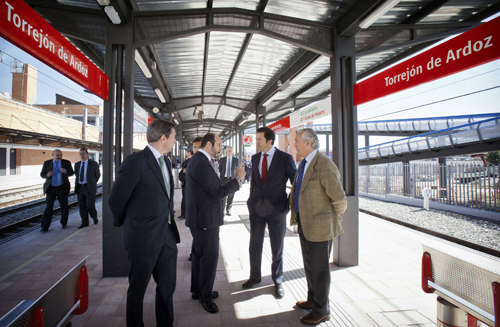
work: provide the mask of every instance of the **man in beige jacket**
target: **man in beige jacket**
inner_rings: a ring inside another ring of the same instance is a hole
[[[333,238],[343,233],[343,229],[341,224],[342,216],[347,208],[347,204],[338,169],[330,159],[318,151],[319,143],[317,134],[311,128],[304,128],[297,133],[295,139],[295,146],[299,155],[303,157],[294,181],[290,195],[291,217],[291,225],[298,224],[298,228],[308,289],[307,301],[297,301],[296,306],[307,310],[312,309],[310,313],[301,318],[302,322],[308,324],[316,324],[329,319],[330,310],[329,306],[330,272],[329,259],[331,252]]]

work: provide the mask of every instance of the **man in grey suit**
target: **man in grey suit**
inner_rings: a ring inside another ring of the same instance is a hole
[[[227,147],[226,152],[226,157],[224,157],[219,160],[219,164],[220,178],[223,184],[225,184],[232,180],[234,180],[236,176],[236,170],[239,164],[239,159],[233,156],[233,147]],[[226,208],[226,215],[231,216],[231,210],[234,197],[234,193],[227,196],[223,201],[223,209]]]
[[[85,147],[78,152],[82,161],[75,163],[75,193],[77,193],[80,214],[82,221],[81,225],[77,228],[83,228],[89,226],[89,214],[96,225],[98,224],[97,211],[95,205],[97,187],[97,183],[100,177],[99,165],[94,161],[88,158],[88,151]]]
[[[114,226],[123,226],[123,244],[129,255],[129,286],[127,294],[126,313],[127,327],[136,326],[143,327],[143,299],[152,274],[157,285],[156,290],[156,326],[165,327],[172,327],[174,319],[173,308],[173,295],[176,285],[177,244],[181,240],[176,226],[173,211],[174,185],[170,162],[164,155],[171,151],[176,139],[175,125],[169,121],[157,119],[148,126],[146,135],[149,144],[141,151],[130,155],[126,157],[119,169],[108,202],[114,218]]]
[[[286,232],[286,216],[289,211],[289,200],[286,190],[287,181],[293,182],[296,172],[295,164],[292,156],[274,147],[275,135],[274,131],[267,127],[257,129],[256,141],[258,153],[252,156],[252,175],[250,187],[250,194],[247,204],[250,215],[250,244],[249,248],[250,258],[250,279],[243,284],[243,288],[251,288],[254,284],[261,283],[261,266],[263,246],[266,224],[268,228],[272,253],[271,275],[275,286],[275,298],[283,298],[284,290],[282,286],[284,237]]]
[[[40,176],[46,180],[43,187],[43,190],[46,195],[46,207],[43,214],[41,225],[41,232],[47,232],[51,224],[52,218],[54,202],[57,196],[61,209],[61,217],[60,221],[62,228],[66,228],[69,216],[68,201],[68,197],[71,186],[68,177],[73,175],[74,173],[71,162],[62,158],[63,155],[61,150],[55,149],[52,153],[53,159],[45,161],[41,171]]]

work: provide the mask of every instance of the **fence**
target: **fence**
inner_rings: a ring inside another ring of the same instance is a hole
[[[441,165],[437,163],[393,163],[389,164],[359,167],[359,192],[383,196],[387,194],[404,196],[423,200],[422,191],[427,188],[431,190],[431,201],[470,208],[496,212],[500,212],[500,182],[499,177],[500,165],[493,165],[485,166],[468,163],[449,164]]]

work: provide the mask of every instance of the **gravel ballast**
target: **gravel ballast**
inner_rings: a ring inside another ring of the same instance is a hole
[[[362,209],[431,230],[454,237],[458,238],[496,250],[500,250],[500,224],[482,219],[441,210],[432,209],[428,210],[418,207],[382,201],[359,196],[359,207]]]

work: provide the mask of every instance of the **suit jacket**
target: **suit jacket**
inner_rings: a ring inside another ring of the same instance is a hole
[[[72,166],[70,161],[61,158],[61,167],[67,170],[66,174],[62,174],[64,188],[67,194],[69,194],[71,186],[68,177],[73,175],[74,173]],[[44,162],[40,175],[42,178],[46,179],[43,188],[44,194],[46,193],[51,183],[52,176],[50,177],[47,176],[48,173],[53,171],[53,158]]]
[[[185,159],[181,166],[181,169],[179,171],[179,181],[183,183],[182,184],[181,187],[184,188],[186,184],[186,173],[183,172],[184,169],[186,169],[189,161],[189,159],[186,160]]]
[[[160,167],[157,160],[147,145],[144,150],[127,156],[120,167],[109,196],[108,202],[114,218],[114,226],[119,227],[123,225],[123,243],[126,250],[130,253],[140,255],[151,255],[159,253],[167,236],[169,226],[168,221],[169,213],[171,216],[171,224],[175,237],[175,241],[179,243],[180,239],[173,212],[174,181],[172,176],[170,160],[165,156],[165,162],[168,169],[170,181],[170,197],[168,196],[166,187]]]
[[[299,205],[301,226],[305,237],[308,241],[315,242],[321,242],[330,240],[344,232],[340,221],[347,207],[347,203],[337,166],[326,156],[318,152],[311,161],[304,175],[299,195]],[[296,182],[297,176],[296,176],[290,193],[291,225],[297,224],[294,207]]]
[[[190,158],[189,166],[186,172],[186,227],[197,229],[213,228],[221,226],[223,223],[222,199],[229,194],[236,192],[239,188],[239,182],[235,179],[223,185],[219,179],[209,160],[204,153],[198,151],[195,155]]]
[[[100,173],[99,166],[94,160],[88,159],[85,169],[87,169],[87,187],[90,193],[94,196],[96,195],[97,187],[97,183],[101,175]],[[80,177],[80,171],[81,161],[75,163],[75,193],[79,193],[81,186],[78,182]]]
[[[220,175],[221,177],[225,177],[227,176],[226,172],[227,162],[227,157],[224,157],[219,160],[219,167]],[[236,176],[236,170],[239,164],[239,159],[232,155],[231,160],[231,177],[233,180]]]
[[[296,173],[296,167],[292,156],[280,150],[276,149],[269,167],[265,183],[262,182],[262,178],[259,169],[259,163],[262,155],[262,151],[252,156],[252,160],[250,194],[247,204],[250,214],[257,214],[262,217],[269,217],[284,218],[289,210],[289,201],[286,189],[286,184],[288,179],[292,184]]]

